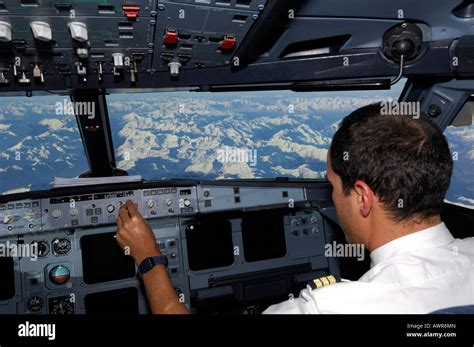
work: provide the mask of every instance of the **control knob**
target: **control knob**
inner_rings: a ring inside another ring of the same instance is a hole
[[[60,210],[56,209],[51,212],[51,216],[56,219],[60,218],[62,216],[62,212]]]

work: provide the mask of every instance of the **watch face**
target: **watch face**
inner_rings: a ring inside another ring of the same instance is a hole
[[[139,269],[141,273],[145,273],[147,272],[153,267],[152,258],[146,258],[141,264],[139,268]]]

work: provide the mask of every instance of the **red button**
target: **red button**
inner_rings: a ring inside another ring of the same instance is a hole
[[[164,36],[164,44],[167,45],[175,45],[177,44],[179,39],[178,37],[178,33],[175,31],[167,31]]]
[[[236,38],[232,36],[226,36],[222,42],[221,41],[220,48],[222,50],[231,50],[235,47],[236,43]]]

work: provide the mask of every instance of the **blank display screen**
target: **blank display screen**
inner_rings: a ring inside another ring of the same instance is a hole
[[[252,213],[252,214],[245,216],[242,221],[242,234],[244,250],[244,257],[246,262],[252,262],[278,258],[282,257],[286,255],[286,243],[284,229],[283,217],[281,214],[269,213]]]
[[[124,252],[117,243],[116,239],[114,238],[115,232],[83,236],[81,239],[82,259],[84,282],[88,284],[93,284],[130,278],[136,276],[135,264],[133,258],[124,254]]]
[[[232,227],[230,221],[212,221],[197,223],[186,227],[186,236],[189,267],[191,270],[196,271],[221,267],[232,265],[234,261],[232,234]]]
[[[0,257],[0,300],[7,300],[12,298],[15,294],[14,270],[13,257]]]
[[[89,294],[85,296],[85,306],[87,314],[108,313],[128,313],[137,314],[139,313],[138,302],[138,293],[137,288],[126,288],[103,292]]]

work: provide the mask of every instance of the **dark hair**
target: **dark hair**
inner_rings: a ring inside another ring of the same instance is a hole
[[[332,141],[330,152],[333,171],[341,177],[344,194],[349,195],[357,180],[362,180],[370,187],[383,204],[384,208],[395,221],[404,221],[416,216],[427,218],[439,214],[443,203],[444,197],[449,186],[453,163],[447,141],[441,130],[430,120],[422,116],[418,120],[408,115],[393,116],[381,115],[381,102],[360,108],[344,118]]]

